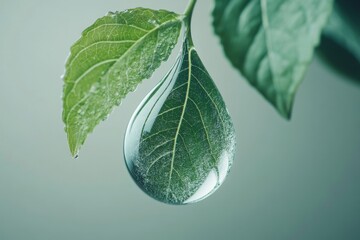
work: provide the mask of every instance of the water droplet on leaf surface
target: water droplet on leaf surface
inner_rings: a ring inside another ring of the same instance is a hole
[[[161,82],[146,96],[133,115],[126,132],[124,146],[124,152],[126,164],[131,175],[139,187],[150,196],[164,203],[180,205],[197,202],[212,194],[223,182],[230,169],[234,157],[235,147],[235,134],[233,125],[221,95],[202,63],[195,49],[185,40],[182,52],[173,68]]]

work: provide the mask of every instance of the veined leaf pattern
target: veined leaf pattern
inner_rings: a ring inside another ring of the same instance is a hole
[[[181,29],[182,20],[180,15],[167,11],[138,8],[120,12],[110,13],[106,16],[97,20],[94,24],[85,30],[79,40],[72,46],[70,55],[66,64],[66,71],[64,77],[63,112],[63,118],[70,148],[72,154],[76,155],[80,147],[84,142],[87,136],[101,120],[106,118],[115,105],[119,105],[121,101],[129,92],[133,91],[142,80],[150,77],[156,68],[167,59],[176,43]]]
[[[175,65],[169,73],[145,99],[134,114],[126,132],[124,150],[127,166],[135,181],[145,192],[154,198],[163,202],[173,204],[184,204],[198,201],[209,195],[218,188],[225,178],[231,166],[235,149],[235,137],[234,128],[222,97],[201,61],[195,49],[186,40],[183,47],[182,53]]]
[[[245,77],[278,111],[284,118],[290,118],[295,94],[313,57],[314,48],[318,45],[321,32],[331,12],[333,0],[235,0],[215,0],[215,8],[213,14],[215,32],[220,36],[223,47],[227,56],[231,62]]]

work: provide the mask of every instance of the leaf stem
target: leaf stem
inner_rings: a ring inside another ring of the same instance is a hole
[[[184,13],[184,17],[185,31],[187,32],[185,32],[187,40],[188,40],[189,46],[193,46],[193,44],[191,32],[191,23],[193,11],[196,4],[197,0],[190,0],[186,9]]]

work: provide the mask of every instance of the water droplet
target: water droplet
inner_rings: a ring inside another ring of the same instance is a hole
[[[235,148],[235,133],[230,117],[220,94],[194,49],[189,49],[186,41],[182,53],[175,65],[167,75],[145,98],[132,116],[126,132],[124,144],[124,154],[127,167],[131,175],[139,187],[150,196],[165,203],[179,205],[197,202],[211,195],[223,182],[230,169],[233,160]]]
[[[159,26],[159,25],[158,21],[154,19],[150,19],[148,22],[151,24],[155,26]]]
[[[96,84],[92,85],[89,92],[91,93],[95,93],[97,91],[98,85],[99,84]]]

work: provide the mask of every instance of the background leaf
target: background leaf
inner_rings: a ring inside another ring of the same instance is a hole
[[[360,7],[360,1],[338,0],[334,6],[334,10],[329,19],[328,23],[324,29],[323,36],[319,51],[327,63],[343,74],[360,83],[360,13],[359,15]]]
[[[284,0],[215,0],[215,8],[213,13],[215,33],[220,36],[226,55],[234,66],[239,69],[249,82],[275,106],[280,114],[290,119],[295,94],[312,59],[314,48],[318,44],[321,31],[332,9],[332,0],[294,0],[290,1]]]
[[[121,101],[129,92],[133,91],[142,80],[150,77],[154,70],[159,67],[160,63],[167,59],[177,41],[181,27],[181,19],[179,15],[163,10],[159,11],[141,8],[121,12],[111,13],[104,17],[99,19],[91,26],[84,31],[81,38],[72,46],[70,56],[66,64],[66,71],[64,77],[63,114],[63,120],[65,124],[71,153],[76,154],[88,135],[100,121],[105,119],[115,105],[119,105]]]
[[[173,204],[184,204],[198,201],[206,197],[216,190],[224,180],[229,170],[234,157],[235,145],[235,131],[231,120],[222,97],[201,61],[194,48],[185,42],[182,54],[179,58],[177,63],[172,70],[166,77],[145,99],[134,114],[128,128],[125,139],[124,153],[129,171],[137,183],[147,194],[160,201]]]

